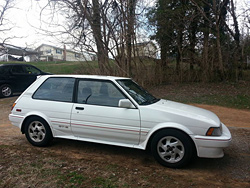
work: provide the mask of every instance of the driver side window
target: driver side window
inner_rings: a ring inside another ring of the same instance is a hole
[[[120,91],[112,82],[108,81],[84,80],[80,80],[78,84],[77,104],[78,103],[95,105],[106,106],[118,107],[119,101],[120,99],[124,99],[126,98]]]

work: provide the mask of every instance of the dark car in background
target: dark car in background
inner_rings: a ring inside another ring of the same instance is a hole
[[[30,85],[36,80],[38,75],[45,75],[50,74],[45,72],[44,72],[34,66],[26,64],[0,64],[0,97],[8,97],[17,92],[22,92]]]

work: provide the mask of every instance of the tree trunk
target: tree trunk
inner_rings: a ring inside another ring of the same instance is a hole
[[[209,28],[205,28],[204,34],[203,49],[202,57],[201,66],[202,73],[201,78],[202,76],[201,80],[205,82],[208,80],[208,62],[209,64],[208,57],[209,47],[208,43],[209,39]],[[213,69],[212,67],[209,68]]]
[[[224,80],[225,78],[224,72],[224,68],[222,54],[221,44],[220,33],[220,19],[219,10],[216,10],[220,8],[216,7],[219,5],[216,2],[216,0],[213,0],[213,11],[215,15],[215,19],[216,23],[215,28],[216,26],[216,43],[217,47],[218,61],[218,67],[221,80]]]
[[[105,46],[103,42],[103,40],[101,28],[101,15],[100,9],[99,0],[92,0],[93,6],[93,20],[92,27],[93,33],[97,48],[97,55],[99,68],[101,73],[104,74],[108,74],[109,72],[107,65],[108,63],[108,57],[107,50],[105,50]]]
[[[177,40],[177,48],[176,63],[176,74],[179,75],[181,70],[181,66],[180,64],[182,57],[182,52],[183,36],[183,28],[179,28],[181,29],[178,29]],[[181,74],[180,76],[182,76]]]
[[[194,69],[195,59],[195,52],[196,36],[197,24],[193,22],[191,26],[190,37],[190,70],[193,70]]]
[[[160,44],[161,50],[161,61],[159,62],[157,62],[156,67],[156,71],[157,69],[156,74],[157,72],[156,78],[158,78],[159,79],[159,83],[163,83],[161,82],[166,81],[167,75],[167,67],[168,69],[167,64],[168,66],[167,60],[168,44],[166,42],[166,37],[164,41],[164,39],[162,39]]]
[[[132,74],[132,69],[131,65],[132,59],[132,43],[134,32],[135,13],[135,10],[136,0],[129,0],[128,3],[128,12],[127,16],[128,21],[127,26],[127,39],[126,43],[127,47],[127,64],[126,62],[128,75],[130,78]]]
[[[163,41],[162,40],[160,46],[161,44],[161,67],[164,69],[166,69],[167,65],[167,48],[168,50],[167,44]]]
[[[240,55],[240,34],[238,26],[238,23],[235,11],[234,3],[233,0],[231,0],[231,13],[233,18],[234,24],[235,33],[234,36],[233,36],[236,43],[236,48],[234,52],[234,54],[233,67],[235,71],[234,70],[235,74],[235,81],[238,81],[240,76],[242,75],[242,66],[241,62],[238,66],[238,55]],[[238,69],[239,66],[239,72],[237,71]],[[242,59],[242,56],[240,56],[241,58],[239,59]]]
[[[210,8],[209,5],[205,4],[203,10],[205,15],[204,20],[204,28],[205,26],[203,33],[204,36],[203,45],[202,59],[201,64],[201,73],[202,71],[201,78],[202,76],[201,80],[204,82],[208,81],[209,77],[208,79],[209,71],[208,72],[209,63],[208,59],[209,47],[209,34],[210,22],[208,20],[209,16],[209,12]],[[210,71],[211,69],[213,73],[213,67],[210,67]]]
[[[224,80],[225,78],[224,72],[224,68],[222,54],[221,44],[220,37],[220,31],[218,23],[216,23],[216,43],[217,47],[218,59],[218,66],[221,79]]]

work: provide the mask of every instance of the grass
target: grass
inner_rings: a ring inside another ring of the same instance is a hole
[[[69,172],[69,173],[58,176],[59,178],[59,182],[58,180],[57,184],[62,186],[65,187],[79,187],[84,184],[84,183],[88,178],[77,172],[73,171],[74,172]]]
[[[226,82],[222,83],[189,83],[177,84],[179,83],[172,84],[168,84],[160,86],[155,87],[150,89],[150,92],[157,97],[178,102],[190,104],[195,103],[200,104],[215,105],[233,108],[242,109],[250,109],[250,82],[243,82],[235,83]]]
[[[75,63],[75,62],[70,65],[63,63],[59,63],[43,64],[38,64],[40,65],[32,64],[34,65],[45,72],[48,72],[54,74],[71,74],[75,72],[80,68],[81,64],[82,63]]]
[[[81,62],[69,62],[59,61],[57,62],[26,62],[26,64],[34,65],[35,66],[45,72],[48,72],[54,74],[75,74],[79,72],[79,70],[82,70],[92,68],[97,68],[98,66],[98,65],[97,61]],[[23,62],[1,62],[1,64],[14,63],[25,63]]]
[[[19,184],[16,182],[21,182],[27,185],[32,185],[40,187],[61,187],[70,188],[83,187],[114,188],[118,187],[118,179],[114,173],[118,175],[119,169],[120,170],[118,165],[112,163],[107,165],[99,166],[98,171],[91,169],[95,166],[91,162],[91,161],[83,163],[81,160],[73,160],[69,158],[65,157],[62,158],[52,152],[43,151],[39,151],[39,149],[31,147],[17,146],[4,145],[0,144],[0,151],[1,155],[0,162],[1,171],[0,176],[0,187],[19,187]],[[103,175],[102,172],[106,172]]]
[[[119,166],[115,164],[109,164],[106,166],[107,170],[113,171],[119,169]]]
[[[101,175],[97,176],[93,170],[87,172],[85,168],[79,168],[83,166],[79,160],[73,161],[70,159],[61,159],[56,155],[52,153],[46,153],[41,152],[37,153],[34,151],[30,152],[30,149],[35,150],[37,148],[28,148],[22,147],[23,151],[21,153],[18,146],[12,146],[0,145],[0,151],[2,154],[3,159],[0,159],[0,167],[6,166],[4,171],[0,173],[0,187],[20,187],[15,182],[25,182],[26,185],[39,185],[39,187],[64,187],[68,188],[83,187],[114,188],[118,187],[117,182],[118,180],[116,176],[110,175],[114,171],[110,169],[116,169],[118,165],[111,164],[107,166],[105,165],[101,168],[101,172],[110,171],[106,173],[109,176]],[[7,165],[11,163],[11,166]],[[29,180],[26,183],[27,178]],[[12,152],[17,151],[19,152]]]
[[[101,177],[98,177],[92,180],[92,185],[93,183],[94,187],[109,188],[114,188],[119,187],[113,183],[111,179],[109,179]]]
[[[180,99],[177,99],[173,96],[171,96],[165,97],[165,99],[177,101],[179,102],[191,104],[192,103],[202,104],[215,105],[233,108],[242,109],[250,109],[250,96],[244,95],[229,96],[227,95],[202,95],[204,96],[193,97],[189,97],[187,96],[186,98],[184,97]]]

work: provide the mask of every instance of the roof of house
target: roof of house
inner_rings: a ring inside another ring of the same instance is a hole
[[[37,50],[43,46],[46,46],[51,47],[57,49],[64,50],[64,48],[57,47],[52,45],[44,44],[42,44],[35,49]],[[66,49],[66,51],[74,53],[76,53],[81,54],[78,52],[74,52],[76,51]]]
[[[25,47],[19,47],[14,45],[2,43],[0,43],[0,45],[3,49],[7,50],[6,53],[13,55],[23,56],[24,54],[24,56],[29,55],[37,55],[38,53],[38,52],[29,48]]]

